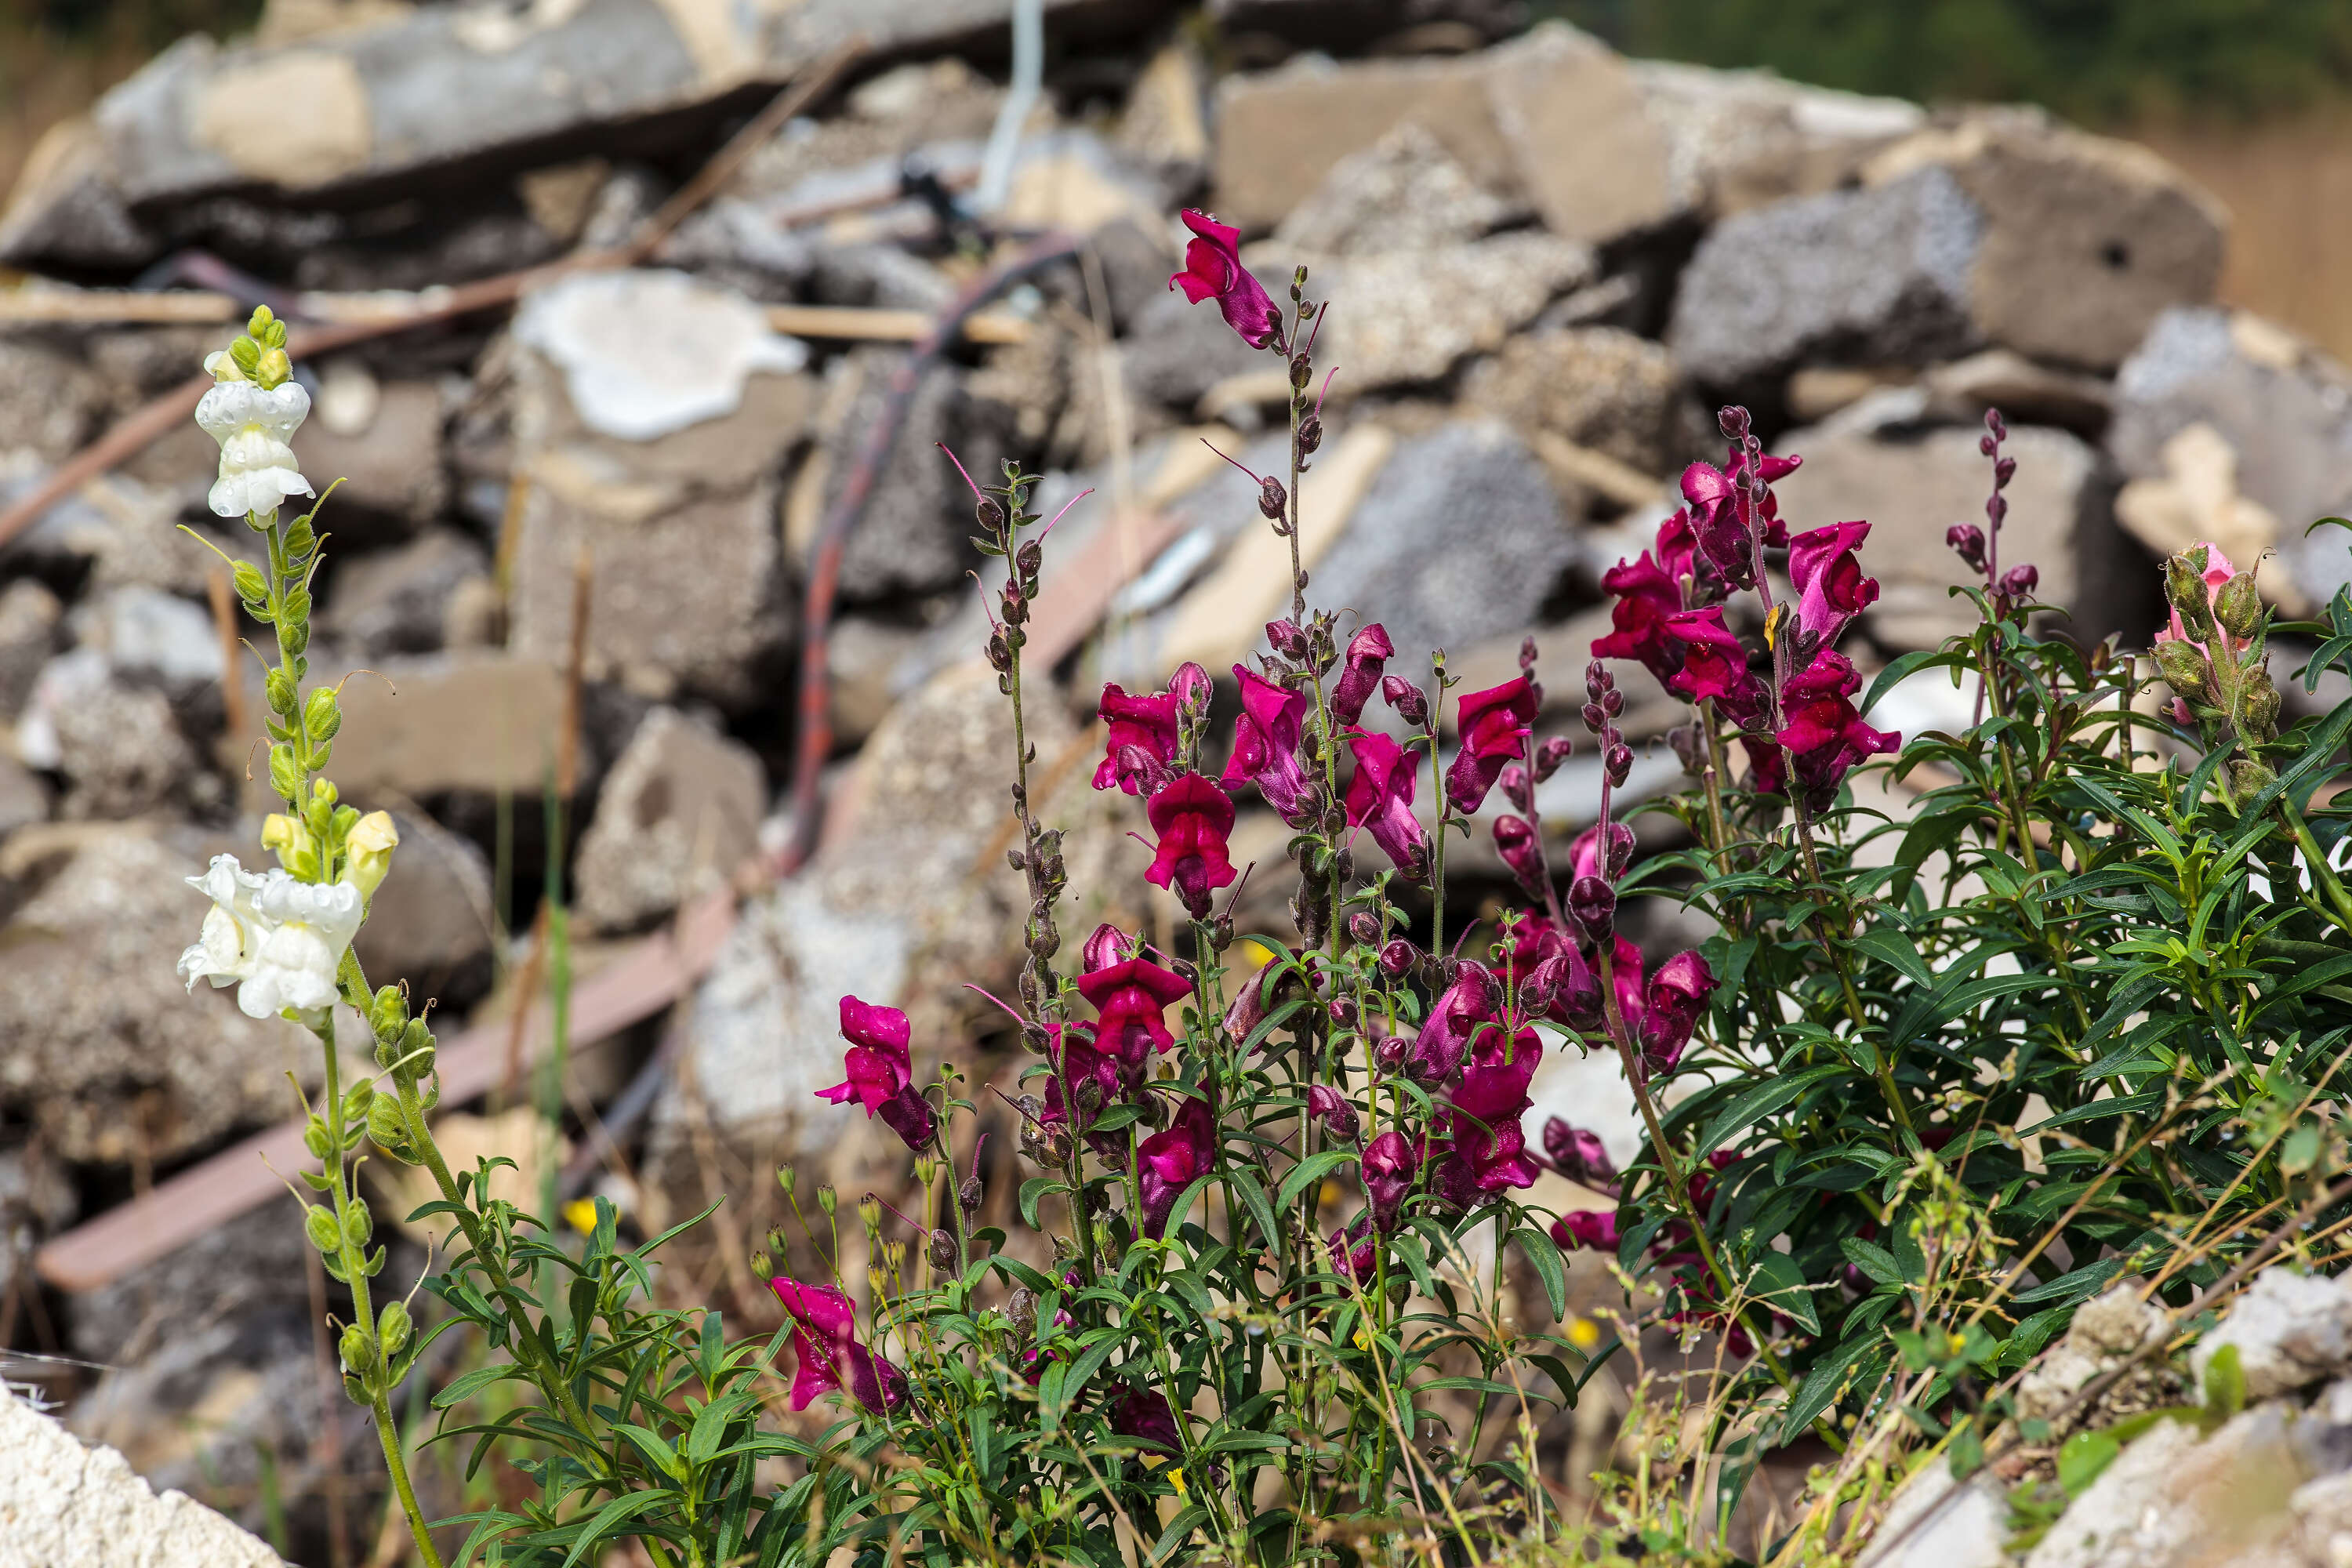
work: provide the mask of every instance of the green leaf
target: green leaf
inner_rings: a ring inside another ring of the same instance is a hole
[[[1811,1291],[1793,1257],[1774,1251],[1763,1254],[1754,1270],[1750,1291],[1763,1306],[1795,1321],[1811,1334],[1819,1335],[1821,1327]]]
[[[1880,1335],[1874,1331],[1853,1336],[1812,1369],[1790,1403],[1780,1428],[1780,1442],[1784,1445],[1793,1441],[1837,1400],[1841,1387],[1856,1364],[1876,1345],[1884,1342]]]
[[[1876,958],[1895,968],[1919,985],[1926,986],[1933,984],[1933,972],[1910,938],[1892,924],[1879,924],[1872,927],[1854,939],[1852,944],[1854,950]]]
[[[1565,1317],[1567,1276],[1566,1264],[1558,1246],[1549,1236],[1531,1226],[1524,1226],[1514,1232],[1513,1236],[1542,1280],[1554,1321],[1558,1322]]]
[[[1244,1205],[1256,1223],[1267,1247],[1279,1251],[1281,1245],[1281,1228],[1276,1220],[1273,1207],[1262,1185],[1249,1168],[1236,1165],[1232,1170],[1233,1184],[1241,1194]]]
[[[1355,1150],[1330,1150],[1317,1154],[1301,1163],[1286,1174],[1276,1194],[1276,1206],[1286,1210],[1310,1185],[1334,1171],[1356,1160],[1358,1155]]]
[[[1963,650],[1929,649],[1906,653],[1894,660],[1874,679],[1862,701],[1860,710],[1866,715],[1889,690],[1905,679],[1923,669],[1940,667],[1954,668],[1965,667],[1969,658]]]
[[[2126,1258],[2113,1258],[2074,1269],[2030,1290],[2020,1292],[2013,1299],[2019,1304],[2055,1303],[2060,1306],[2073,1305],[2097,1294],[2123,1271],[2129,1259]]]
[[[2239,1347],[2234,1343],[2225,1343],[2209,1358],[2203,1376],[2203,1396],[2206,1406],[2225,1420],[2237,1415],[2244,1406],[2247,1390]]]
[[[2069,1498],[2080,1498],[2121,1452],[2121,1444],[2114,1435],[2105,1431],[2081,1431],[2069,1437],[2061,1447],[2057,1460],[2057,1479]]]
[[[1841,1250],[1849,1262],[1878,1286],[1900,1285],[1904,1275],[1892,1255],[1874,1243],[1855,1237],[1847,1237],[1841,1240]]]
[[[1798,1100],[1815,1085],[1850,1071],[1843,1063],[1832,1063],[1782,1077],[1770,1078],[1740,1094],[1712,1121],[1694,1152],[1703,1157],[1723,1144],[1727,1139]]]
[[[614,1500],[598,1511],[576,1538],[562,1563],[562,1568],[572,1568],[589,1549],[605,1537],[615,1526],[657,1505],[672,1500],[676,1495],[667,1491],[646,1491]]]

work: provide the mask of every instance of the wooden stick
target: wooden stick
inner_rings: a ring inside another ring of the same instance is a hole
[[[931,331],[936,318],[921,310],[854,307],[782,305],[766,308],[767,319],[777,331],[796,336],[845,341],[918,342]],[[961,336],[974,343],[1006,344],[1025,342],[1031,323],[1010,311],[978,311],[961,321]]]

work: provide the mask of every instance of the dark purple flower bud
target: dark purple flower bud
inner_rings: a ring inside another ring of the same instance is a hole
[[[2003,417],[1997,407],[1989,407],[1985,416],[1986,428],[1996,443],[2005,440],[2008,434]]]
[[[1148,797],[1159,793],[1169,780],[1169,770],[1166,764],[1142,745],[1128,744],[1118,747],[1107,764],[1115,770],[1115,776],[1124,783],[1132,783],[1139,793]]]
[[[1660,1071],[1669,1070],[1676,1064],[1717,984],[1710,967],[1696,951],[1685,951],[1669,961],[1648,981],[1643,1011],[1643,1056]]]
[[[1546,1152],[1561,1173],[1572,1181],[1595,1190],[1614,1192],[1618,1172],[1597,1131],[1576,1128],[1557,1116],[1547,1122],[1542,1135]]]
[[[1287,494],[1279,480],[1270,475],[1262,479],[1259,504],[1262,514],[1270,521],[1280,521],[1284,518]]]
[[[2004,497],[1997,490],[1987,499],[1984,510],[1993,529],[1997,532],[2004,522],[2009,510],[2009,504]]]
[[[1397,1072],[1404,1063],[1408,1044],[1402,1037],[1380,1032],[1376,1026],[1369,1026],[1366,1036],[1373,1062],[1382,1073]]]
[[[1527,976],[1520,989],[1520,1012],[1528,1018],[1549,1015],[1562,988],[1570,983],[1571,963],[1566,953],[1555,953],[1538,963]]]
[[[1538,783],[1547,782],[1573,752],[1573,741],[1563,735],[1544,741],[1537,750],[1533,770],[1534,777]]]
[[[2013,568],[2004,574],[2000,584],[2000,592],[2013,599],[2024,598],[2031,595],[2038,585],[2038,570],[2032,563],[2023,563]]]
[[[2012,457],[2002,457],[1996,460],[1994,468],[1996,487],[2005,489],[2013,478],[2018,461]]]
[[[1605,710],[1596,700],[1584,705],[1580,711],[1582,721],[1589,731],[1596,735],[1601,734],[1607,727],[1608,716]]]
[[[1971,570],[1981,572],[1985,565],[1986,539],[1983,531],[1975,524],[1962,522],[1952,524],[1947,531],[1947,543]]]
[[[1492,832],[1500,856],[1519,884],[1531,899],[1542,900],[1545,864],[1539,839],[1532,824],[1520,816],[1507,815],[1496,817]]]
[[[1418,1168],[1418,1159],[1402,1133],[1391,1129],[1372,1139],[1363,1151],[1359,1166],[1370,1203],[1375,1228],[1384,1234],[1393,1231]]]
[[[1228,1039],[1237,1047],[1245,1047],[1251,1036],[1263,1022],[1268,1010],[1264,995],[1269,971],[1262,971],[1245,978],[1225,1012],[1222,1026]]]
[[[1613,684],[1606,667],[1599,658],[1590,661],[1585,673],[1585,684],[1589,700],[1597,703],[1604,692],[1611,689]]]
[[[1530,634],[1524,637],[1517,659],[1522,672],[1532,676],[1538,656],[1538,644]]]
[[[1380,969],[1392,979],[1403,977],[1419,960],[1420,952],[1413,943],[1402,936],[1391,940],[1381,951],[1379,960]]]
[[[1613,889],[1598,876],[1578,877],[1570,888],[1569,910],[1591,941],[1607,941],[1612,932],[1616,899]]]
[[[1751,427],[1751,417],[1748,410],[1740,405],[1725,405],[1718,410],[1718,428],[1727,439],[1736,443],[1744,441]]]
[[[1394,650],[1382,626],[1375,623],[1365,626],[1351,638],[1345,652],[1343,668],[1330,692],[1330,709],[1335,721],[1343,725],[1356,725],[1373,691],[1383,687],[1382,669]]]
[[[1519,811],[1524,813],[1532,811],[1532,780],[1526,767],[1515,763],[1504,767],[1498,781],[1507,799]]]
[[[1360,1124],[1358,1112],[1336,1089],[1318,1083],[1310,1087],[1307,1093],[1308,1110],[1310,1117],[1322,1122],[1328,1135],[1339,1142],[1354,1142],[1359,1135]]]
[[[1621,689],[1612,689],[1603,693],[1600,705],[1604,714],[1612,720],[1623,711],[1624,699]]]
[[[1383,699],[1404,721],[1416,729],[1424,726],[1428,717],[1428,707],[1425,695],[1419,688],[1402,677],[1391,674],[1383,677],[1381,687]]]
[[[1269,622],[1265,628],[1269,644],[1277,653],[1293,659],[1304,658],[1307,649],[1307,634],[1294,622],[1285,618]]]
[[[1350,933],[1360,944],[1369,945],[1379,941],[1381,926],[1378,917],[1370,910],[1359,910],[1351,916],[1349,922]]]
[[[1621,741],[1610,745],[1604,756],[1604,771],[1612,787],[1624,784],[1633,761],[1633,754],[1630,747]]]

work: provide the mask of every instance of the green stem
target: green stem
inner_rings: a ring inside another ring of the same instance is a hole
[[[433,1542],[408,1471],[402,1434],[389,1406],[388,1393],[380,1391],[373,1401],[372,1411],[392,1483],[425,1568],[442,1568],[443,1561]]]

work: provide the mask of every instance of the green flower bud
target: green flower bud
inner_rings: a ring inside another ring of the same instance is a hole
[[[404,1303],[396,1299],[385,1303],[379,1315],[378,1332],[385,1353],[392,1357],[398,1357],[409,1344],[413,1331],[410,1314]]]
[[[2208,689],[2210,671],[2205,657],[2193,644],[2175,639],[2166,639],[2155,643],[2153,652],[2164,679],[2179,694],[2187,697],[2200,694]]]
[[[306,624],[281,616],[277,627],[278,646],[288,658],[299,658],[306,651],[309,638],[309,629]]]
[[[818,1204],[823,1212],[830,1218],[836,1213],[838,1198],[835,1189],[830,1185],[825,1185],[819,1188],[816,1194]]]
[[[877,1197],[869,1194],[860,1200],[857,1205],[857,1212],[861,1222],[869,1236],[878,1237],[881,1220],[881,1206]]]
[[[341,716],[335,691],[331,687],[318,687],[310,693],[304,706],[304,722],[313,741],[329,741],[340,731]]]
[[[267,605],[268,594],[267,581],[259,569],[247,563],[239,562],[233,568],[233,578],[237,594],[249,606],[257,607]]]
[[[258,364],[262,351],[261,345],[249,337],[239,337],[231,343],[228,353],[233,363],[249,377]]]
[[[363,1199],[354,1195],[351,1200],[345,1215],[345,1231],[352,1247],[355,1251],[363,1250],[373,1235],[373,1217],[371,1209]]]
[[[754,1276],[762,1279],[773,1277],[772,1258],[764,1248],[754,1248],[750,1255],[750,1263]]]
[[[312,1245],[321,1253],[331,1254],[339,1250],[341,1244],[341,1237],[332,1211],[322,1205],[307,1205],[305,1222],[306,1234]]]
[[[276,793],[290,801],[300,793],[302,772],[291,746],[283,743],[271,747],[268,757],[268,767],[271,784]]]
[[[246,329],[247,334],[255,339],[262,339],[276,319],[273,310],[265,304],[258,304],[250,314]]]
[[[295,710],[298,700],[294,684],[282,668],[269,668],[265,675],[265,691],[266,699],[272,711],[283,717],[291,715]]]
[[[776,1178],[781,1188],[788,1198],[795,1195],[797,1184],[796,1169],[788,1165],[781,1165],[775,1170]]]
[[[2203,641],[2210,637],[2213,629],[2210,602],[2203,576],[2204,550],[2201,546],[2168,558],[2164,568],[2167,597],[2195,640]]]
[[[273,389],[284,384],[291,375],[290,360],[282,348],[272,346],[261,354],[254,372],[255,381],[266,389]]]
[[[371,1079],[362,1077],[353,1082],[344,1099],[344,1115],[347,1121],[356,1122],[364,1119],[375,1096],[374,1087]]]
[[[349,1372],[362,1376],[375,1368],[377,1349],[361,1324],[352,1323],[345,1328],[340,1339],[339,1348],[343,1367]]]
[[[402,1055],[412,1058],[409,1070],[419,1079],[431,1072],[435,1060],[435,1043],[432,1034],[423,1018],[410,1020],[404,1034],[402,1045]]]
[[[388,984],[380,987],[372,1000],[370,1010],[370,1024],[378,1040],[387,1044],[397,1043],[410,1018],[404,997],[398,985]]]
[[[2230,773],[2230,788],[2233,803],[2241,808],[2248,807],[2260,794],[2276,781],[2276,773],[2257,760],[2242,759],[2231,763]]]
[[[367,1112],[368,1137],[380,1150],[405,1161],[406,1130],[398,1105],[392,1097],[379,1095],[370,1103]]]
[[[324,1121],[316,1114],[307,1120],[303,1136],[304,1145],[312,1157],[324,1161],[331,1155],[333,1147],[329,1130]]]
[[[312,606],[310,595],[307,589],[297,587],[289,591],[280,600],[280,613],[284,619],[297,623],[308,623]]]
[[[331,780],[321,778],[312,782],[312,798],[314,804],[331,808],[339,802],[339,790]]]
[[[2252,673],[2242,699],[2242,728],[2248,738],[2259,742],[2276,739],[2278,719],[2284,704],[2281,696],[2270,679],[2265,667]]]
[[[2241,640],[2252,637],[2259,627],[2263,608],[2253,572],[2240,572],[2222,586],[2212,605],[2213,616],[2231,636]]]
[[[289,335],[289,329],[283,321],[272,321],[263,338],[267,347],[276,349],[283,348]]]

